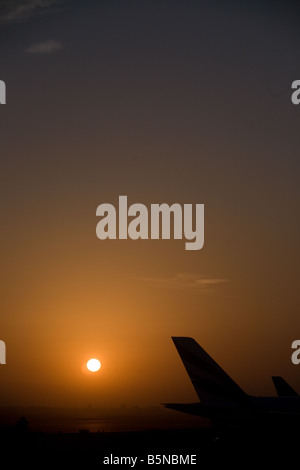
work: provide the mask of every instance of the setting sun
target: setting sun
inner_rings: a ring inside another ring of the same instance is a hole
[[[92,372],[96,372],[100,369],[101,365],[100,361],[98,359],[92,358],[87,362],[87,366],[88,370]]]

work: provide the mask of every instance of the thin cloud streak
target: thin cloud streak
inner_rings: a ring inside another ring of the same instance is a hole
[[[32,17],[38,15],[48,13],[61,4],[65,0],[5,0],[1,2],[0,11],[0,24],[21,23],[26,21]]]
[[[60,42],[52,40],[47,40],[49,41],[46,41],[34,44],[25,50],[26,53],[33,54],[48,54],[61,50],[63,46]]]
[[[167,278],[145,277],[135,278],[135,280],[154,283],[162,287],[190,291],[195,293],[214,289],[217,286],[229,282],[229,280],[224,278],[204,277],[196,273],[177,273],[175,276]]]

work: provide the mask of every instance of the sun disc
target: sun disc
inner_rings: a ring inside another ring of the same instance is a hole
[[[100,369],[101,365],[100,361],[98,359],[92,358],[87,362],[87,366],[88,370],[92,372],[96,372]]]

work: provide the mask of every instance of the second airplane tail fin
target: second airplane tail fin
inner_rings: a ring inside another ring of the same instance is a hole
[[[172,337],[173,341],[182,360],[188,374],[199,398],[202,403],[206,404],[215,400],[223,400],[244,403],[249,397],[233,380],[205,351],[193,338],[185,337]]]
[[[299,396],[299,394],[280,376],[272,376],[272,379],[277,392],[278,396]]]

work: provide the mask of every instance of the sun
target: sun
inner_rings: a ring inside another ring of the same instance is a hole
[[[101,365],[100,361],[98,359],[94,358],[93,358],[89,360],[86,365],[88,370],[92,372],[96,372],[100,369]]]

